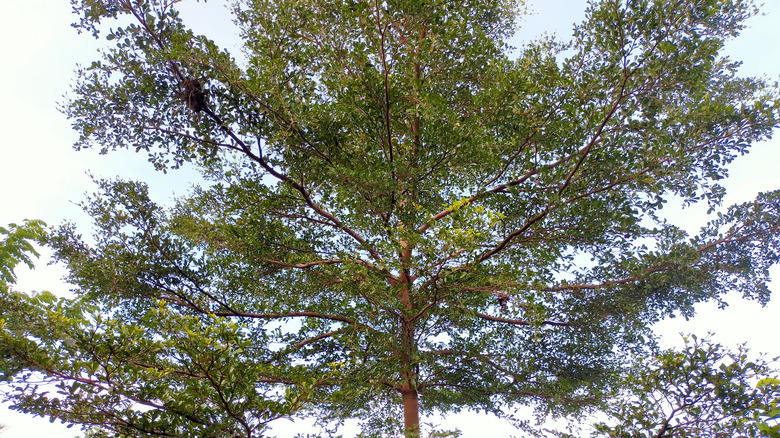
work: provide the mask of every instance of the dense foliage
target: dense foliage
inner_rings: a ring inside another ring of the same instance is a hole
[[[420,414],[476,409],[507,416],[515,406],[531,405],[561,415],[598,402],[615,388],[617,371],[652,342],[648,326],[673,312],[691,316],[694,304],[737,290],[747,298],[768,301],[767,268],[778,261],[779,193],[762,193],[755,202],[722,208],[724,167],[779,125],[777,90],[761,79],[738,77],[735,63],[718,53],[756,10],[743,0],[594,0],[569,44],[543,39],[512,50],[506,45],[521,6],[509,0],[425,1],[246,0],[233,5],[244,51],[233,54],[185,27],[171,0],[75,0],[79,29],[110,40],[102,59],[81,70],[67,113],[81,134],[77,148],[136,149],[162,170],[189,162],[201,170],[206,181],[170,208],[154,203],[142,182],[103,179],[83,208],[95,219],[94,236],[84,238],[73,224],[54,230],[49,243],[69,269],[76,299],[5,293],[0,308],[9,319],[0,339],[6,392],[19,409],[89,426],[96,436],[260,437],[274,418],[311,414],[327,426],[358,417],[366,436],[420,434]],[[695,237],[658,217],[665,200],[676,195],[688,203],[708,202],[716,217]]]

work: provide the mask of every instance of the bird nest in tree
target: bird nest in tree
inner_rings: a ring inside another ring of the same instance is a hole
[[[187,107],[196,113],[206,108],[206,97],[200,82],[198,79],[190,78],[183,81],[180,86],[181,88],[179,96]]]

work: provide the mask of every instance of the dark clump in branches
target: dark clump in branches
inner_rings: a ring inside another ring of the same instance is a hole
[[[197,113],[206,108],[206,96],[199,80],[194,78],[188,78],[180,84],[181,89],[178,96],[189,109]]]

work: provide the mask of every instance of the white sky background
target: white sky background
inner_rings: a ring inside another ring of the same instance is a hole
[[[74,152],[71,147],[77,136],[57,107],[73,82],[76,63],[86,64],[98,58],[96,50],[102,42],[85,35],[80,36],[69,26],[73,19],[67,0],[0,0],[0,180],[0,226],[28,218],[39,218],[54,226],[67,219],[87,225],[86,218],[74,202],[80,201],[85,193],[95,191],[87,171],[98,177],[136,178],[149,182],[152,196],[160,203],[180,194],[198,177],[191,171],[154,172],[145,155],[123,152],[100,156],[94,151]],[[714,331],[714,340],[731,345],[747,342],[754,352],[766,352],[774,356],[780,355],[780,296],[764,308],[753,302],[744,302],[736,294],[727,309],[721,310],[710,304],[700,304],[698,316],[689,322],[679,318],[663,322],[656,327],[665,345],[680,345],[680,332],[702,335]],[[773,79],[780,78],[780,1],[766,0],[765,15],[753,18],[741,37],[728,45],[727,52],[732,58],[745,61],[741,72],[746,75],[766,75]],[[754,146],[750,155],[738,159],[731,167],[731,177],[725,183],[728,193],[725,205],[751,200],[759,192],[780,188],[780,138]],[[567,40],[573,23],[583,18],[584,0],[530,0],[535,15],[527,17],[519,34],[519,41],[548,32]],[[12,412],[4,406],[0,408],[0,424],[6,425],[1,438],[28,438],[32,437],[69,438],[78,434],[78,428],[69,429],[46,420]],[[225,35],[213,35],[229,17],[219,1],[213,0],[209,4],[197,3],[182,16],[194,29],[219,41],[225,41]],[[505,423],[473,414],[460,414],[439,422],[443,427],[459,427],[466,437],[484,436],[489,429],[491,436],[507,436],[513,432]],[[26,291],[41,290],[63,292],[68,289],[60,280],[64,272],[61,268],[45,266],[45,258],[34,273],[20,269],[17,289]],[[670,206],[667,210],[671,221],[694,233],[707,221],[704,207],[682,211]],[[291,426],[279,427],[279,436],[292,436],[300,426]],[[774,278],[780,279],[780,268],[772,270]],[[229,50],[237,48],[228,38]]]

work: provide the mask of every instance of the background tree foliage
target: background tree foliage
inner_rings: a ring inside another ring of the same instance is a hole
[[[45,223],[35,220],[29,220],[21,224],[10,224],[6,227],[0,227],[0,235],[2,239],[0,243],[0,293],[4,296],[10,293],[10,287],[16,280],[14,269],[21,263],[33,268],[32,257],[39,257],[38,253],[32,243],[44,241],[45,233]],[[13,371],[3,366],[0,370],[0,378],[6,380]],[[0,343],[0,362],[11,353],[5,350],[5,345]],[[0,318],[0,330],[7,331],[8,327],[6,323],[8,315]],[[0,423],[0,433],[7,427]]]
[[[33,245],[34,242],[41,242],[45,240],[45,225],[42,221],[36,220],[28,220],[21,224],[11,224],[6,227],[0,226],[0,236],[2,236],[2,241],[0,241],[0,287],[5,292],[10,285],[16,281],[16,277],[14,270],[21,262],[30,268],[34,267],[33,262],[31,257],[39,257],[38,253]]]
[[[753,356],[744,344],[733,350],[711,341],[710,337],[700,338],[692,335],[684,337],[684,348],[659,351],[649,357],[641,357],[621,374],[618,391],[599,410],[596,421],[572,420],[567,431],[543,429],[541,436],[563,438],[588,437],[619,438],[661,438],[780,437],[780,370],[777,365],[780,358],[767,359],[764,355]]]
[[[606,411],[610,414],[610,421],[596,425],[594,436],[634,438],[665,437],[780,437],[780,385],[776,359],[750,358],[744,345],[733,351],[707,340],[694,337],[686,340],[686,345],[681,351],[667,350],[651,360],[640,360],[626,373],[621,396],[613,400]]]
[[[65,110],[81,134],[77,148],[142,150],[159,170],[193,162],[208,180],[169,208],[153,203],[143,182],[103,180],[83,208],[95,219],[94,236],[84,239],[74,225],[61,226],[49,239],[58,259],[69,267],[74,299],[4,293],[0,307],[8,318],[0,341],[5,392],[18,409],[88,426],[95,436],[261,436],[274,418],[311,414],[327,426],[358,417],[367,436],[420,433],[420,414],[476,409],[507,416],[513,407],[531,404],[548,413],[565,414],[598,402],[620,384],[617,370],[653,343],[649,325],[675,312],[690,316],[695,304],[737,289],[747,298],[768,301],[767,268],[778,261],[779,192],[762,193],[756,201],[722,209],[724,166],[778,126],[778,90],[761,79],[738,77],[735,63],[718,53],[755,11],[751,2],[736,0],[593,1],[570,43],[544,39],[513,50],[506,45],[521,5],[511,1],[273,1],[237,1],[233,7],[244,45],[239,57],[187,29],[170,0],[75,0],[76,28],[110,40],[101,59],[80,70],[74,97]],[[658,217],[665,200],[675,195],[688,203],[708,202],[716,217],[694,237]]]

